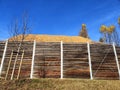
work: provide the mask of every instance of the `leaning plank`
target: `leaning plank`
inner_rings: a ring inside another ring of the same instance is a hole
[[[15,69],[18,58],[21,46],[22,43],[20,43],[18,48],[17,51],[17,55],[16,55],[14,63],[12,72],[11,76],[11,80],[12,80],[15,72]]]
[[[13,53],[13,49],[10,56],[10,59],[8,64],[7,73],[6,71],[5,81],[7,78],[8,74],[10,67],[10,66],[12,59]]]
[[[24,53],[24,49],[22,55],[20,62],[20,64],[18,72],[17,79],[19,79],[20,73],[21,68],[23,59]]]

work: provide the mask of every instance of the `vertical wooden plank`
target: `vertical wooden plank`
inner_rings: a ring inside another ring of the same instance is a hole
[[[32,80],[33,76],[34,64],[35,53],[36,45],[36,41],[34,40],[33,50],[32,59],[31,70],[30,77]]]
[[[22,43],[20,43],[17,51],[17,55],[16,55],[14,63],[12,72],[11,76],[11,80],[13,80],[15,69],[17,61],[19,54],[19,53],[21,46]]]
[[[1,78],[2,68],[3,70],[3,65],[4,61],[7,48],[8,43],[8,39],[5,44],[4,50],[1,62],[0,69],[0,76]]]
[[[90,71],[90,79],[93,80],[92,69],[91,59],[90,50],[90,46],[89,42],[87,42],[88,54],[89,65]]]
[[[61,40],[61,79],[63,79],[63,42]]]
[[[5,75],[5,80],[7,80],[8,74],[10,67],[10,66],[12,59],[13,53],[13,49],[10,56],[10,58],[7,69],[6,76]]]
[[[19,67],[18,72],[17,79],[19,79],[21,69],[23,58],[24,54],[24,50],[23,50],[21,58]]]
[[[119,77],[119,81],[120,79],[120,68],[118,60],[117,51],[116,53],[115,43],[113,43],[113,47],[115,58],[117,66]]]

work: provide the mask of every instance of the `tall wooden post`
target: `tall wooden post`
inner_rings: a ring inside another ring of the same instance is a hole
[[[61,48],[61,79],[63,79],[63,42],[61,40],[61,46],[60,44]]]
[[[120,68],[118,60],[117,52],[116,51],[115,44],[113,42],[113,51],[114,49],[115,58],[117,66],[119,77],[120,80]]]
[[[6,76],[5,75],[5,80],[7,80],[8,74],[10,67],[10,66],[12,59],[13,53],[13,49],[10,56],[10,58],[7,69]]]
[[[89,42],[87,43],[88,55],[89,64],[90,72],[90,79],[92,80],[93,79],[92,70],[91,58],[90,51],[90,46]]]
[[[4,50],[1,62],[0,69],[0,77],[2,72],[3,66],[4,61],[7,48],[8,43],[8,39],[5,44]]]
[[[36,41],[34,39],[33,51],[32,58],[31,71],[30,77],[32,80],[33,76],[34,68],[34,63],[35,53],[36,45]]]

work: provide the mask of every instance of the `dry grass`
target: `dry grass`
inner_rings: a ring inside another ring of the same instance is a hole
[[[25,40],[30,41],[36,40],[38,42],[61,42],[59,41],[68,42],[91,42],[91,40],[87,38],[85,38],[78,36],[62,36],[48,35],[40,35],[28,34],[30,35],[26,36]],[[19,41],[21,37],[21,36],[20,34],[17,38]],[[12,38],[9,39],[12,40]]]
[[[0,90],[120,90],[120,81],[118,80],[88,80],[72,79],[62,79],[64,80],[56,79],[32,79],[34,80],[27,79],[23,79],[21,80],[5,81],[0,80]]]

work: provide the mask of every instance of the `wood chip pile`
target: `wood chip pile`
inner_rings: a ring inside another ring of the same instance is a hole
[[[91,40],[87,38],[85,38],[78,36],[64,36],[50,35],[43,35],[35,34],[37,35],[33,34],[30,34],[26,36],[25,39],[25,40],[30,41],[36,40],[38,42],[61,42],[59,41],[68,42],[91,42]],[[21,40],[21,35],[17,36],[18,39],[16,40]],[[11,38],[8,40],[12,40],[14,38]]]

